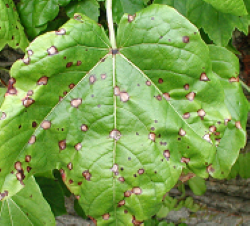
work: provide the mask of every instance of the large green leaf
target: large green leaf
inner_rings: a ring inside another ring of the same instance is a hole
[[[187,0],[154,0],[154,3],[157,4],[165,4],[173,7],[174,8],[180,13],[185,16],[186,16],[186,8]]]
[[[187,18],[199,28],[203,28],[204,30],[214,42],[216,44],[222,46],[226,46],[232,36],[232,33],[236,27],[247,34],[248,32],[248,21],[247,17],[240,17],[233,15],[221,12],[217,10],[212,6],[202,0],[188,0],[187,7]]]
[[[36,184],[35,179],[32,177],[26,180],[25,188],[15,195],[11,197],[8,197],[8,193],[1,193],[1,198],[6,197],[4,201],[0,202],[0,225],[5,226],[21,226],[19,225],[28,226],[51,226],[55,225],[55,221],[54,216],[51,211],[50,207],[43,197],[38,185]]]
[[[247,15],[247,10],[243,0],[202,0],[212,5],[213,7],[222,12],[227,13],[233,14],[237,16],[242,16]]]
[[[66,12],[69,17],[73,17],[74,13],[81,13],[86,15],[97,22],[98,20],[99,14],[100,16],[99,9],[99,5],[97,1],[95,0],[85,0],[83,1],[79,1],[81,2],[75,1],[77,2],[72,2],[66,6]]]
[[[215,156],[218,134],[208,133],[219,121],[223,122],[231,116],[225,104],[224,91],[219,79],[212,71],[208,48],[199,35],[197,28],[173,9],[167,6],[153,5],[137,13],[135,18],[127,14],[121,19],[117,37],[118,50],[112,49],[104,30],[95,22],[83,15],[77,14],[58,31],[45,34],[32,42],[25,57],[14,64],[11,71],[11,83],[1,109],[0,132],[0,166],[1,170],[0,185],[1,191],[8,191],[10,196],[21,189],[30,175],[54,169],[60,169],[65,184],[78,199],[86,214],[96,219],[99,225],[132,225],[149,218],[157,212],[161,206],[163,196],[176,184],[183,168],[187,167],[199,176],[206,177],[212,172],[211,165]],[[243,131],[244,122],[241,128],[227,124],[221,123],[218,129],[222,138],[228,127],[238,135],[238,130]],[[232,134],[230,138],[238,149],[244,145]],[[237,156],[238,153],[228,151],[228,154]],[[245,132],[239,132],[243,137]]]
[[[238,156],[239,150],[239,146],[234,144],[236,143],[230,138],[234,136],[238,143],[241,143],[241,148],[243,148],[246,142],[246,133],[243,129],[235,130],[235,125],[239,128],[244,128],[246,127],[248,108],[248,102],[246,98],[243,93],[241,86],[239,82],[239,60],[235,55],[225,48],[211,45],[209,47],[212,64],[213,71],[220,79],[220,81],[224,88],[225,96],[225,103],[230,111],[231,117],[227,119],[228,127],[225,132],[223,137],[218,137],[217,143],[219,142],[217,149],[216,156],[213,163],[213,167],[216,171],[212,174],[218,178],[224,178],[229,172],[232,166],[235,162]],[[215,133],[218,131],[214,131]]]
[[[21,48],[23,51],[27,47],[29,43],[24,32],[24,30],[21,24],[20,23],[18,14],[17,14],[15,6],[12,0],[0,0],[0,51],[7,44],[13,48]]]

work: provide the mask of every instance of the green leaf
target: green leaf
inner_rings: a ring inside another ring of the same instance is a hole
[[[144,8],[144,1],[140,0],[113,0],[112,4],[113,18],[114,22],[119,23],[120,20],[123,15],[123,14],[127,13],[131,15],[133,15],[138,11]]]
[[[86,15],[97,22],[100,14],[99,9],[99,5],[97,1],[95,0],[86,0],[78,2],[73,2],[73,1],[69,4],[67,6],[65,9],[66,9],[66,12],[69,17],[73,17],[74,13],[81,13]]]
[[[188,0],[187,9],[187,16],[189,20],[193,23],[199,28],[203,28],[204,30],[214,42],[218,45],[222,46],[226,46],[232,36],[232,33],[236,27],[247,34],[248,32],[248,21],[247,17],[240,17],[233,15],[224,13],[217,10],[207,3],[202,0]]]
[[[241,178],[246,178],[244,179],[250,178],[249,165],[250,157],[250,153],[243,153],[245,154],[240,154],[239,157],[238,162],[239,160],[239,174]]]
[[[157,4],[163,4],[171,6],[174,8],[180,13],[185,16],[186,16],[187,6],[186,8],[187,0],[155,0],[154,3]]]
[[[58,0],[58,4],[62,6],[66,6],[69,2],[70,3],[71,0]]]
[[[1,106],[4,100],[4,97],[7,90],[6,88],[0,87],[0,106]]]
[[[163,205],[162,205],[161,209],[157,212],[156,216],[158,217],[156,218],[163,218],[167,216],[170,211],[171,210],[167,207]]]
[[[80,205],[77,199],[75,199],[74,202],[74,210],[76,211],[77,215],[83,218],[83,219],[87,219],[88,218],[84,212],[84,211]]]
[[[0,0],[0,13],[1,17],[0,22],[0,49],[1,51],[6,44],[7,44],[11,47],[16,49],[17,48],[21,48],[23,51],[28,46],[29,42],[24,32],[23,26],[21,24],[19,20],[19,17],[16,11],[16,8],[12,0]]]
[[[237,16],[243,16],[248,14],[247,11],[246,7],[243,0],[207,0],[202,0],[212,5],[213,7],[221,12],[226,13],[233,14]]]
[[[245,5],[249,15],[250,12],[250,0],[244,0]]]
[[[22,23],[29,37],[33,39],[34,38],[42,31],[46,29],[47,25],[48,22],[54,19],[57,15],[59,11],[59,9],[58,0],[49,0],[45,1],[37,0],[31,0],[27,1],[25,0],[21,0],[19,4],[18,5],[18,10],[20,17]]]
[[[106,33],[96,22],[81,14],[77,14],[58,31],[48,33],[37,38],[31,43],[24,58],[16,62],[11,69],[12,83],[1,107],[0,116],[0,166],[1,170],[0,185],[1,191],[8,191],[10,196],[16,194],[31,175],[53,169],[59,169],[63,180],[72,193],[77,197],[86,215],[96,219],[98,225],[116,225],[116,222],[129,226],[147,219],[156,214],[162,204],[162,198],[176,183],[182,171],[186,167],[201,177],[207,177],[216,152],[215,133],[209,136],[209,127],[231,116],[225,105],[224,91],[218,76],[213,73],[208,48],[199,35],[198,29],[171,7],[155,4],[137,13],[135,18],[127,15],[122,18],[118,29],[117,42],[118,50],[112,50]],[[222,138],[228,127],[236,134],[230,137],[234,148],[239,149],[242,145],[236,138],[243,139],[244,133],[242,129],[221,123],[218,129]],[[229,149],[225,156],[231,155],[235,157],[239,154]],[[179,207],[185,204],[181,201]]]
[[[206,191],[206,187],[205,180],[202,178],[196,176],[196,177],[191,178],[188,182],[190,188],[193,192],[195,195],[199,195],[199,196],[204,194]]]
[[[51,226],[55,225],[55,220],[50,208],[50,207],[43,197],[38,185],[36,184],[35,179],[31,176],[26,182],[25,188],[15,195],[9,198],[6,192],[6,199],[0,203],[1,212],[0,213],[0,225],[7,226],[17,226],[21,225],[30,226],[36,225],[37,226]],[[3,193],[1,193],[1,197],[3,198]]]
[[[246,133],[245,129],[240,129],[246,127],[248,108],[248,102],[242,90],[241,86],[239,82],[239,62],[237,57],[232,53],[225,48],[211,45],[209,47],[210,53],[210,57],[212,61],[212,65],[213,71],[220,79],[220,81],[224,88],[225,96],[225,103],[230,111],[231,117],[223,119],[225,120],[220,123],[229,124],[223,136],[219,134],[217,139],[218,145],[217,149],[216,156],[212,165],[215,171],[212,175],[220,178],[224,178],[229,172],[232,166],[238,157],[239,149],[244,147],[246,142]],[[237,140],[237,144],[235,147],[236,141],[235,143],[232,139],[233,136]],[[216,130],[214,133],[221,131]],[[235,130],[235,127],[240,128]]]
[[[36,181],[38,184],[43,194],[43,196],[47,201],[49,204],[54,215],[54,216],[58,216],[62,215],[67,214],[67,212],[64,203],[64,194],[59,182],[59,181],[50,178],[40,177],[36,177]]]

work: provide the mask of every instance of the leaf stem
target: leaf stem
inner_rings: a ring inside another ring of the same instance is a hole
[[[109,32],[109,36],[112,48],[113,49],[117,49],[115,37],[114,27],[113,25],[112,8],[112,0],[107,0],[106,3],[106,11],[108,24]]]
[[[247,85],[240,79],[240,82],[243,88],[247,90],[248,93],[250,93],[250,87]]]

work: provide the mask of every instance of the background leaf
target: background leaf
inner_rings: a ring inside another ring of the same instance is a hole
[[[197,195],[203,195],[206,191],[206,187],[205,180],[202,178],[195,176],[197,177],[194,177],[189,180],[188,179],[188,184],[190,188],[196,196]]]
[[[54,216],[51,211],[50,207],[43,197],[38,185],[36,184],[35,179],[31,176],[26,182],[25,188],[15,195],[11,197],[5,196],[4,201],[0,202],[0,206],[1,210],[0,215],[0,224],[6,226],[17,226],[21,225],[30,226],[34,225],[39,226],[55,226],[55,221]],[[3,192],[0,197],[3,198]]]
[[[23,27],[20,22],[18,14],[17,14],[15,5],[12,0],[1,0],[0,3],[0,13],[1,17],[0,22],[0,50],[2,50],[7,43],[10,47],[15,48],[21,48],[23,51],[28,46],[29,42],[26,37]]]
[[[174,8],[180,13],[184,16],[186,16],[187,6],[186,8],[187,0],[154,0],[154,3],[157,4],[165,4],[173,7]]]
[[[95,0],[86,0],[82,1],[73,1],[65,7],[66,11],[66,12],[69,17],[73,17],[74,13],[81,13],[86,15],[90,18],[98,22],[98,18],[100,14],[99,9],[99,5],[97,1]]]

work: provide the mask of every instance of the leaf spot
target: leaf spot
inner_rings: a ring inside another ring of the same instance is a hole
[[[51,122],[48,120],[44,120],[41,125],[42,128],[46,130],[50,128],[51,126]]]
[[[185,43],[189,43],[189,36],[183,36],[182,40],[184,44]]]
[[[132,190],[133,193],[137,195],[140,195],[142,192],[141,188],[137,187],[134,187]]]
[[[211,163],[207,168],[207,172],[210,173],[212,173],[216,170],[212,167]]]
[[[168,101],[170,100],[170,94],[168,93],[163,93],[163,97]]]
[[[36,140],[36,139],[35,135],[32,135],[28,142],[30,144],[34,144]]]
[[[156,133],[150,132],[148,136],[148,138],[154,142],[155,142],[156,135],[154,134]]]
[[[126,197],[130,197],[132,193],[131,191],[127,191],[125,192],[124,193],[125,198]]]
[[[181,128],[180,127],[179,134],[181,136],[185,136],[186,135],[186,131],[185,131]]]
[[[51,46],[51,47],[47,49],[48,55],[53,55],[58,54],[58,51],[56,47],[55,46]]]
[[[189,93],[185,96],[189,101],[193,101],[196,95],[196,93],[192,92]]]
[[[182,119],[186,119],[190,118],[190,114],[191,113],[187,112],[185,113],[184,113],[182,117],[184,118]]]
[[[124,206],[122,205],[125,205],[125,200],[121,200],[120,202],[119,200],[118,207]]]
[[[146,85],[149,86],[151,86],[151,82],[150,81],[146,81]]]
[[[66,68],[71,67],[73,64],[73,62],[69,62],[66,64]]]
[[[106,79],[106,74],[101,74],[101,79],[104,80]]]
[[[28,97],[26,97],[23,101],[24,108],[25,106],[26,108],[33,104],[35,102],[32,98]]]
[[[206,113],[203,109],[201,109],[197,111],[198,116],[203,117],[207,114]]]
[[[156,96],[156,99],[159,101],[163,100],[162,99],[162,97],[163,96],[160,95]]]
[[[238,129],[242,129],[242,127],[240,121],[236,121],[235,124],[236,128]]]
[[[32,96],[33,94],[33,90],[30,90],[27,92],[27,96]]]
[[[90,172],[88,171],[90,170],[86,170],[82,173],[83,177],[86,177],[84,178],[88,181],[90,181],[90,180],[92,176]]]
[[[162,84],[163,83],[163,79],[161,78],[159,78],[158,81],[159,84]]]
[[[69,86],[70,89],[73,89],[75,86],[74,82],[73,84],[72,82]]]
[[[239,77],[231,77],[229,80],[229,82],[239,82]]]
[[[82,124],[81,126],[81,130],[85,132],[88,130],[88,126],[86,124]]]
[[[132,15],[128,15],[128,21],[130,24],[133,20],[134,22],[134,20],[136,16],[136,14]]]
[[[30,58],[29,57],[27,58],[23,58],[22,60],[24,64],[28,65],[30,62]]]
[[[67,164],[67,168],[70,170],[74,169],[73,168],[73,166],[71,162]]]
[[[66,149],[66,140],[62,140],[58,142],[59,149],[62,150]]]
[[[55,31],[55,34],[58,35],[65,35],[66,34],[66,30],[63,28],[62,27],[59,31]]]
[[[127,92],[120,92],[120,100],[123,102],[127,102],[129,100],[129,96]]]
[[[125,181],[124,177],[120,177],[117,179],[121,182],[124,182]]]
[[[200,80],[201,81],[210,81],[206,74],[207,73],[201,73]]]
[[[78,108],[80,104],[81,106],[82,102],[82,99],[81,98],[78,98],[71,100],[71,106],[75,108]]]
[[[203,137],[203,139],[209,142],[210,143],[211,143],[210,134],[205,134]]]
[[[20,161],[19,161],[15,163],[15,168],[17,171],[21,171],[22,169],[22,165]]]
[[[2,112],[2,114],[0,120],[4,120],[6,117],[7,116],[5,112]]]
[[[185,90],[188,90],[189,88],[189,84],[185,84],[184,87]]]
[[[102,215],[102,217],[104,220],[108,220],[110,216],[107,212],[106,214]]]
[[[110,132],[109,137],[113,139],[118,140],[121,138],[121,132],[116,129],[114,129]]]
[[[95,83],[96,79],[95,75],[92,75],[89,77],[89,81],[91,85]]]
[[[116,96],[120,96],[120,90],[118,86],[115,86],[114,89],[114,95]]]
[[[210,126],[209,129],[210,132],[214,132],[218,129],[214,126]]]
[[[144,169],[139,169],[138,171],[138,175],[139,173],[140,175],[144,173]]]
[[[182,157],[181,160],[181,162],[186,163],[186,164],[190,162],[190,158],[188,158]]]
[[[32,161],[31,160],[31,156],[30,155],[26,155],[25,157],[25,161],[28,162]]]
[[[79,151],[80,149],[81,151],[82,145],[81,143],[78,143],[74,146],[75,150]]]
[[[33,51],[32,50],[28,50],[27,52],[29,56],[33,55]]]
[[[164,156],[168,161],[170,157],[170,151],[168,150],[164,150],[163,153]]]

